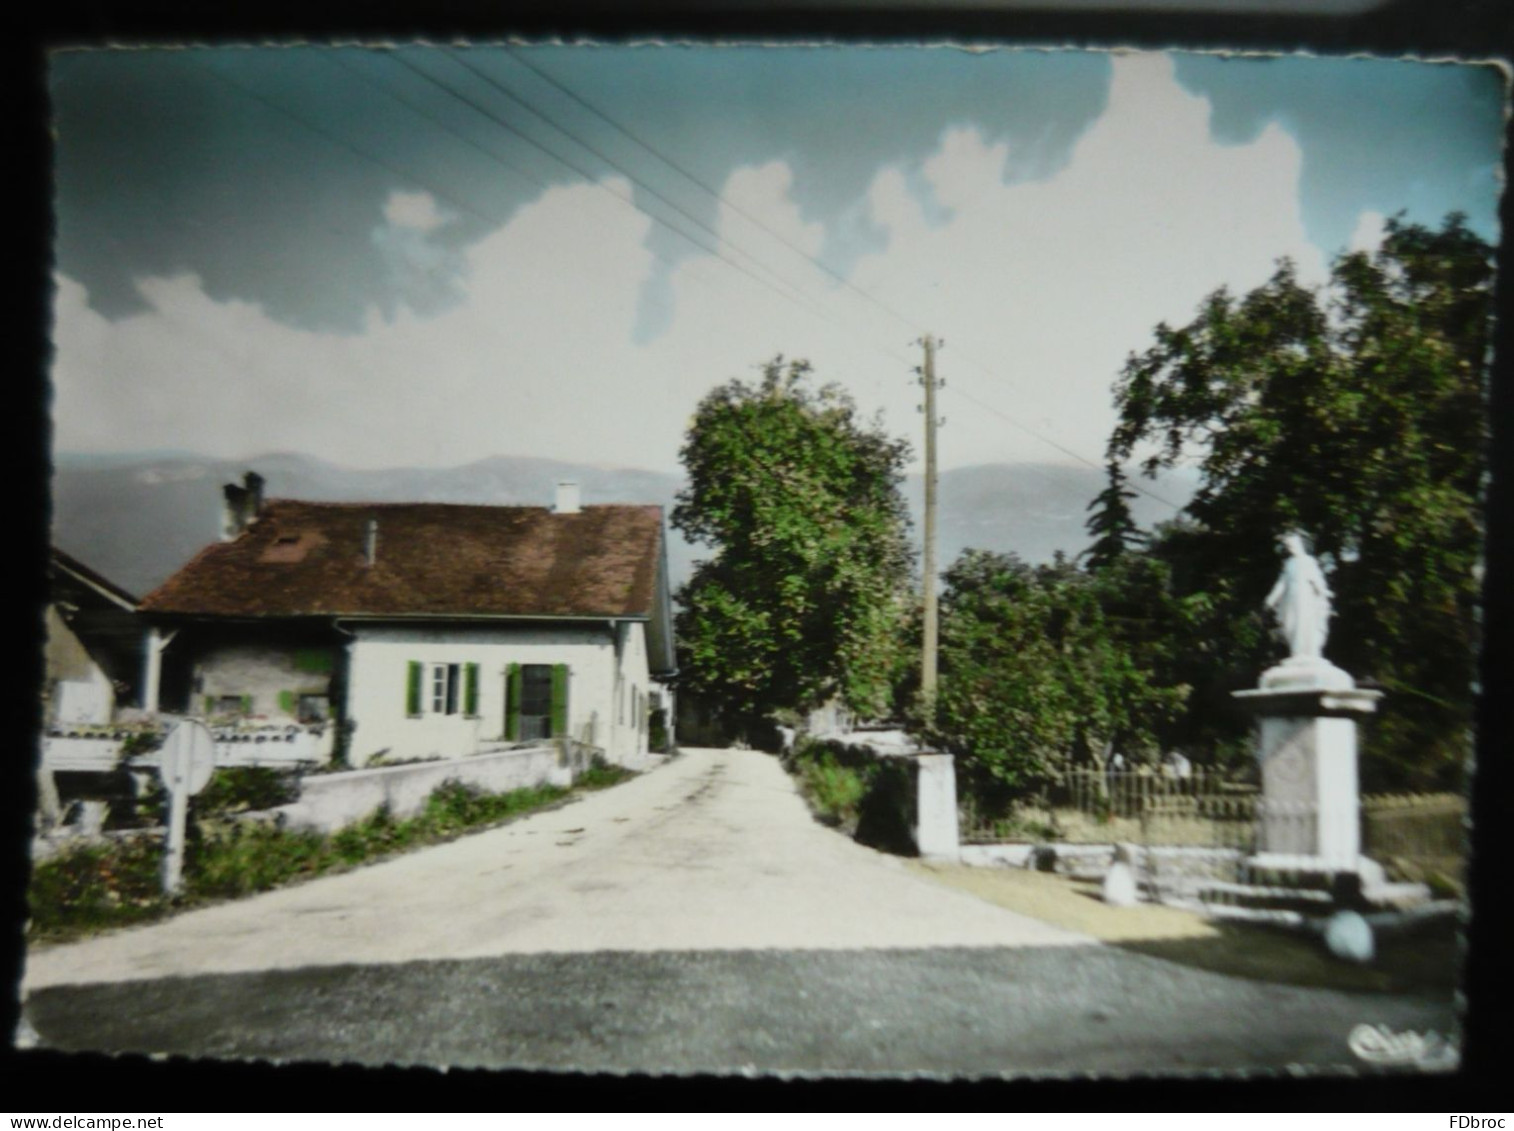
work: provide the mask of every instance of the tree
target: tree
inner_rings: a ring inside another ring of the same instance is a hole
[[[1085,525],[1096,541],[1080,556],[1089,569],[1100,569],[1115,562],[1129,551],[1145,543],[1146,537],[1134,520],[1128,502],[1137,495],[1126,486],[1125,474],[1119,463],[1112,459],[1107,462],[1108,485],[1086,508],[1093,512]]]
[[[671,520],[688,538],[716,549],[679,593],[678,633],[687,685],[718,699],[729,716],[749,725],[779,709],[808,710],[838,696],[854,711],[866,715],[887,711],[912,569],[907,510],[900,489],[909,446],[858,420],[854,403],[837,385],[809,388],[810,364],[778,358],[764,365],[760,383],[733,381],[710,392],[701,403],[680,454],[690,483],[679,495]]]
[[[1213,703],[1217,691],[1254,682],[1259,664],[1278,657],[1279,645],[1259,632],[1258,609],[1282,562],[1276,536],[1294,526],[1310,533],[1338,599],[1327,652],[1336,663],[1387,688],[1384,716],[1367,742],[1383,781],[1414,785],[1451,784],[1465,757],[1476,646],[1477,563],[1482,537],[1481,495],[1488,431],[1485,396],[1491,326],[1492,249],[1453,214],[1436,230],[1392,219],[1378,251],[1339,256],[1326,286],[1306,288],[1285,259],[1269,282],[1238,300],[1223,289],[1208,297],[1195,321],[1179,329],[1158,325],[1153,347],[1129,359],[1114,391],[1119,418],[1108,448],[1111,461],[1140,455],[1147,475],[1190,458],[1198,462],[1202,485],[1185,511],[1191,524],[1157,551],[1188,575],[1183,594],[1202,608],[1210,639],[1228,642],[1224,663],[1209,663],[1211,689],[1195,703]]]
[[[942,598],[941,680],[934,722],[922,726],[925,738],[960,757],[967,780],[987,778],[1005,789],[1024,790],[1076,760],[1101,764],[1111,749],[1138,756],[1156,753],[1158,728],[1175,714],[1188,690],[1165,683],[1160,663],[1162,643],[1173,635],[1164,620],[1171,615],[1162,568],[1139,559],[1098,573],[1085,572],[1059,556],[1051,566],[1031,567],[1014,555],[968,550],[947,570]]]

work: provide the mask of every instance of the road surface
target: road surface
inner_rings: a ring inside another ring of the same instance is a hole
[[[943,887],[814,823],[777,761],[757,751],[692,750],[638,779],[500,828],[370,867],[77,944],[38,949],[28,957],[27,1016],[46,1048],[462,1066],[633,1071],[1011,1075],[1353,1067],[1346,1039],[1358,1023],[1447,1035],[1455,1029],[1450,1000],[1346,994],[1236,980],[1121,951]]]

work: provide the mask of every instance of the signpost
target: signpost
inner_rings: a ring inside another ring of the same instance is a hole
[[[214,740],[208,728],[197,720],[183,719],[169,732],[161,748],[159,770],[162,783],[169,796],[169,807],[166,848],[162,866],[162,886],[165,894],[174,895],[181,886],[188,803],[190,797],[201,791],[209,781],[214,767]]]

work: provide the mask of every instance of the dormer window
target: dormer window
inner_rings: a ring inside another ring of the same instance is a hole
[[[294,563],[303,561],[311,549],[321,543],[325,539],[317,531],[297,530],[280,530],[265,547],[260,557],[262,561],[274,563]]]

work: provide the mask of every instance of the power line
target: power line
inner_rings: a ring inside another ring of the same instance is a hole
[[[720,192],[540,67],[523,57],[518,49],[507,49],[510,57],[620,133],[705,192],[778,240],[792,251],[857,295],[917,332],[921,329],[913,320],[872,293],[858,286],[776,230],[729,199]],[[1019,430],[1083,464],[1102,471],[1103,465],[1093,461],[1011,417],[983,400],[964,393],[967,399],[1004,420]],[[1178,505],[1132,482],[1131,488],[1175,510],[1181,509]],[[963,355],[965,360],[974,365],[990,377],[1003,378],[970,356]]]
[[[554,186],[551,181],[503,157],[489,148],[480,144],[437,116],[375,81],[350,65],[339,60],[333,52],[323,57],[339,63],[343,68],[356,75],[373,88],[414,113],[428,120],[449,134],[474,149],[493,162],[529,181],[545,192]],[[496,125],[505,125],[484,110],[435,80],[427,74],[416,72],[441,88],[450,98],[461,101]],[[632,202],[611,192],[610,196],[624,205],[656,222],[662,222],[643,211]],[[677,268],[677,264],[673,260],[648,247],[647,252],[670,268]],[[431,191],[436,191],[428,184],[414,177],[413,182]],[[538,149],[571,168],[554,154],[537,145]],[[487,221],[493,223],[505,223],[506,218],[498,218]],[[603,184],[596,187],[604,188]]]
[[[360,79],[371,87],[429,121],[491,160],[536,185],[544,191],[551,187],[550,182],[530,171],[517,165],[466,136],[445,122],[439,117],[401,96],[392,89],[361,73],[361,69],[343,61],[339,52],[326,52],[321,56],[337,64]]]
[[[456,63],[517,105],[622,174],[662,203],[706,232],[717,242],[711,246],[612,191],[585,168],[553,151],[515,126],[487,110],[471,99],[399,55],[393,56],[396,60],[516,136],[583,177],[587,182],[598,187],[702,250],[721,259],[754,280],[803,305],[801,292],[798,298],[784,293],[785,281],[749,254],[736,247],[714,230],[571,131],[540,112],[511,91],[457,55],[451,54]],[[769,274],[776,282],[765,281],[746,268],[722,255],[718,246],[722,243],[732,247]]]
[[[770,235],[840,284],[914,329],[918,329],[908,317],[861,288],[757,217],[753,215],[639,136],[536,65],[523,58],[517,49],[507,49],[510,57],[533,72],[575,102],[602,120],[715,199]]]
[[[623,204],[806,311],[850,333],[857,333],[765,264],[592,145],[451,51],[455,62],[539,120],[612,167],[663,204],[717,240],[713,247],[615,192],[580,165],[562,156],[399,54],[391,52],[390,57],[450,97],[572,171]],[[851,281],[724,196],[541,69],[511,52],[510,56],[714,198],[778,240],[797,255],[880,310],[913,329],[919,328],[909,317]],[[432,193],[467,214],[489,224],[503,223],[502,218],[487,216],[450,193],[373,154],[363,150],[319,124],[272,101],[254,89],[208,66],[193,64],[266,107],[308,129],[350,153]],[[328,58],[418,115],[424,117],[510,172],[547,190],[549,182],[493,152],[444,123],[440,118],[363,75],[331,53]],[[1096,463],[954,385],[954,391],[1027,435],[1088,466],[1103,469]],[[777,281],[765,280],[720,252],[721,243],[739,253]],[[911,360],[866,338],[864,343],[909,368]],[[1132,481],[1129,487],[1177,511],[1181,507]],[[966,354],[963,358],[994,379],[1006,380]],[[649,253],[672,269],[679,266],[650,248]]]
[[[251,87],[224,74],[215,68],[189,57],[190,64],[271,110],[308,129],[359,158],[376,165],[412,185],[430,192],[464,212],[487,224],[498,224],[499,218],[486,216],[450,194],[422,181],[411,173],[353,145],[343,138],[315,122],[269,99]]]
[[[1038,439],[1066,455],[1089,467],[1103,471],[1104,465],[1091,461],[1084,456],[1017,421],[992,405],[971,394],[964,392],[956,385],[951,387],[955,394],[961,396],[1005,421],[1012,426]],[[1127,487],[1179,512],[1183,507],[1131,481],[1127,481]]]

